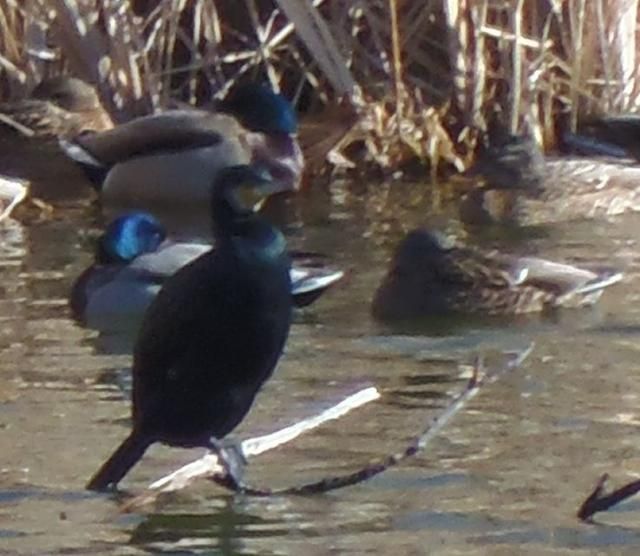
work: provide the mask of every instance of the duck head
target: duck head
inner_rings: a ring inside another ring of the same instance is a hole
[[[427,273],[431,272],[440,264],[442,264],[442,259],[451,251],[454,246],[453,240],[442,233],[438,231],[421,228],[409,232],[399,245],[393,258],[393,266],[397,269],[401,269],[407,272],[413,272],[418,271],[422,273]]]
[[[127,263],[144,253],[154,252],[166,238],[166,231],[157,219],[149,214],[140,212],[135,212],[118,217],[109,224],[99,242],[98,248],[97,261],[102,264]]]
[[[87,83],[79,79],[66,76],[61,76],[44,80],[34,89],[31,96],[35,99],[48,101],[65,110],[72,112],[90,111],[101,107],[100,101],[95,89]]]
[[[248,138],[252,153],[252,162],[267,167],[274,179],[288,184],[293,191],[299,187],[304,164],[304,158],[296,137],[298,126],[297,115],[292,105],[283,95],[276,93],[265,85],[250,84],[236,88],[218,105],[218,109],[235,117],[244,127],[252,132]]]
[[[259,84],[248,84],[237,88],[231,92],[225,100],[219,103],[218,109],[232,115],[246,128],[252,131],[264,133],[269,135],[278,134],[294,135],[297,131],[298,122],[294,108],[284,96],[275,92],[267,86]]]
[[[453,249],[452,242],[444,235],[436,231],[425,229],[417,229],[408,233],[396,248],[389,268],[381,284],[376,291],[372,304],[372,312],[375,317],[381,319],[401,320],[419,317],[432,312],[441,313],[446,307],[447,300],[444,294],[448,288],[446,275],[451,263],[449,259]]]

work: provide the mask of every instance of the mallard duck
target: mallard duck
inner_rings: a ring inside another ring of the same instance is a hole
[[[284,97],[263,86],[254,85],[240,88],[219,105],[220,112],[195,109],[177,109],[135,119],[102,133],[80,136],[71,141],[62,141],[61,145],[67,154],[82,166],[91,180],[101,192],[101,198],[106,202],[119,205],[134,206],[157,203],[185,203],[206,201],[209,191],[209,177],[224,167],[252,162],[266,166],[273,177],[294,190],[298,187],[303,166],[302,155],[295,136],[297,121],[293,108]]]
[[[580,307],[595,303],[605,288],[619,281],[622,276],[619,272],[608,269],[594,271],[532,257],[523,257],[496,252],[486,252],[449,243],[436,233],[422,229],[411,231],[400,244],[393,257],[389,271],[375,294],[372,307],[374,316],[382,320],[405,319],[450,313],[473,313],[485,315],[513,315],[543,311],[559,307]]]
[[[493,158],[483,160],[474,171],[474,175],[482,175],[486,183],[469,192],[463,199],[460,206],[461,219],[468,224],[504,223],[522,225],[538,225],[556,222],[590,218],[600,218],[640,210],[640,167],[621,160],[570,157],[556,158],[544,158],[533,155],[534,150],[539,150],[531,140],[524,137],[511,137],[509,142],[487,153]],[[495,167],[490,163],[495,160]]]
[[[488,147],[478,159],[464,174],[470,177],[480,176],[486,181],[485,185],[488,189],[511,190],[515,188],[535,193],[542,187],[544,180],[544,157],[536,141],[531,136],[505,135],[496,144]]]
[[[52,138],[59,137],[72,137],[88,131],[103,131],[113,127],[113,122],[101,103],[95,88],[80,79],[66,76],[62,76],[44,80],[34,89],[29,98],[0,104],[0,125],[18,132],[28,137]]]
[[[614,116],[604,116],[588,119],[580,125],[580,135],[567,134],[565,138],[573,147],[577,142],[579,148],[584,147],[591,140],[588,147],[616,155],[627,155],[640,161],[640,114],[623,114]],[[617,152],[613,148],[621,149],[623,153]]]
[[[86,488],[100,491],[117,484],[153,443],[158,442],[177,447],[207,447],[217,452],[231,479],[239,483],[240,456],[219,442],[240,423],[249,410],[261,386],[271,375],[280,357],[289,332],[292,311],[290,265],[284,235],[254,213],[260,200],[284,187],[251,166],[227,167],[217,173],[211,196],[214,235],[217,247],[192,261],[167,280],[146,313],[134,348],[132,405],[133,428],[130,434],[90,480]]]
[[[10,216],[14,208],[24,200],[29,190],[29,184],[27,181],[7,176],[0,175],[0,221],[4,220]]]
[[[624,149],[611,143],[606,142],[590,136],[565,132],[562,136],[562,150],[572,155],[576,155],[584,157],[609,157],[617,159],[626,159],[630,162],[627,151]]]
[[[211,244],[181,242],[177,243],[167,239],[166,231],[157,219],[148,213],[134,212],[119,217],[110,223],[99,240],[94,264],[82,273],[73,285],[70,298],[70,305],[75,318],[90,327],[100,328],[111,322],[137,322],[160,289],[166,279],[188,263],[212,249]],[[296,307],[304,307],[312,303],[330,287],[343,277],[344,272],[327,267],[321,256],[307,253],[294,254],[291,275],[293,302]]]

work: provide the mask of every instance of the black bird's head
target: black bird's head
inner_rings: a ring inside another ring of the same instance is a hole
[[[282,134],[291,135],[296,133],[298,124],[296,114],[292,105],[283,95],[276,93],[269,87],[259,84],[248,84],[234,89],[225,100],[218,104],[219,109],[230,114],[238,119],[243,126],[252,131],[268,134]]]
[[[141,254],[155,251],[166,238],[166,232],[163,226],[152,215],[141,212],[133,212],[119,217],[112,221],[107,227],[98,244],[97,262],[103,264],[128,263]]]
[[[263,166],[255,165],[238,165],[225,168],[217,174],[212,191],[212,215],[214,220],[215,232],[220,233],[229,228],[233,223],[247,220],[260,210],[265,200],[270,196],[277,193],[291,190],[286,184],[273,178]]]

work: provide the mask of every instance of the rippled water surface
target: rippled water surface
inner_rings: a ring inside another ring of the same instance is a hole
[[[573,517],[599,475],[606,471],[620,484],[635,478],[640,468],[638,341],[640,337],[638,244],[640,215],[608,222],[564,225],[525,238],[484,238],[517,251],[573,261],[591,260],[624,268],[625,281],[606,292],[596,310],[566,312],[552,320],[502,323],[448,323],[392,329],[375,323],[369,316],[369,300],[383,273],[390,250],[402,232],[417,224],[442,223],[442,217],[431,217],[420,187],[371,185],[367,202],[356,188],[336,185],[329,192],[319,189],[270,212],[284,219],[292,246],[328,252],[348,274],[344,282],[296,318],[285,356],[237,434],[241,438],[268,432],[315,413],[370,382],[383,392],[382,398],[283,447],[251,461],[247,479],[257,485],[285,486],[351,470],[400,448],[464,386],[459,364],[487,346],[520,347],[535,340],[534,352],[520,368],[484,389],[418,457],[364,484],[319,496],[255,498],[232,496],[204,480],[137,513],[121,514],[113,497],[84,492],[85,482],[128,431],[128,401],[118,385],[130,360],[116,340],[79,328],[69,317],[65,299],[72,281],[91,260],[92,234],[104,220],[84,185],[56,200],[57,175],[38,190],[56,206],[52,218],[10,221],[0,226],[0,350],[0,553],[17,554],[381,554],[640,554],[640,504],[633,500],[598,518],[599,525],[583,525]],[[201,452],[153,447],[122,483],[133,493]],[[202,216],[173,215],[174,228],[184,235],[206,235]],[[409,342],[379,337],[399,333],[431,336]],[[458,340],[435,341],[433,335],[457,334]]]

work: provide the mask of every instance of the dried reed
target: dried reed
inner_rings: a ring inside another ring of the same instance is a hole
[[[311,144],[312,167],[319,170],[327,159],[349,166],[355,151],[372,164],[391,171],[414,159],[430,164],[433,176],[441,168],[463,169],[469,163],[482,133],[496,120],[514,133],[527,116],[551,147],[559,127],[574,127],[579,117],[596,111],[629,110],[639,102],[635,34],[639,0],[422,0],[158,0],[0,0],[0,94],[8,96],[22,92],[46,74],[70,71],[95,83],[115,115],[122,119],[168,105],[174,98],[195,102],[224,95],[235,82],[245,79],[266,79],[295,98],[304,113],[321,114],[326,109],[335,116],[316,119],[304,141]],[[319,121],[337,122],[338,133],[319,129]],[[323,138],[318,147],[313,138]]]

